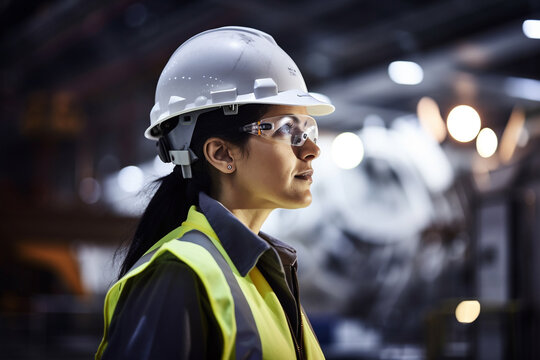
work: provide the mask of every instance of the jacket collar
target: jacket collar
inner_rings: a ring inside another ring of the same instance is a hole
[[[199,208],[207,219],[210,225],[215,232],[220,242],[239,272],[242,276],[246,276],[253,267],[255,267],[259,259],[263,253],[272,248],[273,242],[278,240],[272,238],[261,232],[260,235],[264,236],[264,239],[254,233],[234,216],[232,213],[219,202],[211,198],[202,191],[199,195]],[[281,244],[286,245],[278,241]]]

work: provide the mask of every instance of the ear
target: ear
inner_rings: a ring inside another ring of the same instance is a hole
[[[218,138],[214,137],[206,140],[203,146],[204,155],[207,161],[217,170],[222,173],[230,174],[235,171],[234,156],[234,151],[233,147],[230,143]]]

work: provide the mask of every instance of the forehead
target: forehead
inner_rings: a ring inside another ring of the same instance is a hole
[[[289,114],[292,115],[307,114],[307,112],[306,107],[302,106],[277,105],[271,105],[268,110],[264,115],[263,117],[269,117],[273,116]]]

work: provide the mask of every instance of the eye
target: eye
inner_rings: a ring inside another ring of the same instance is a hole
[[[287,123],[283,125],[278,129],[276,131],[274,134],[274,136],[290,136],[294,126],[294,124],[288,123]]]

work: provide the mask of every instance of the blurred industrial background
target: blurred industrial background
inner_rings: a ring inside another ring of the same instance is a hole
[[[1,54],[0,191],[0,357],[4,359],[87,359],[92,357],[101,338],[103,296],[118,272],[115,251],[128,239],[152,189],[149,183],[172,170],[156,160],[155,144],[143,138],[160,71],[178,45],[200,31],[226,25],[251,26],[269,33],[300,67],[310,90],[328,95],[338,110],[320,121],[322,155],[315,165],[314,205],[299,211],[275,211],[264,229],[298,248],[303,301],[328,359],[540,359],[540,0],[419,0],[171,1],[102,0],[0,1]]]

